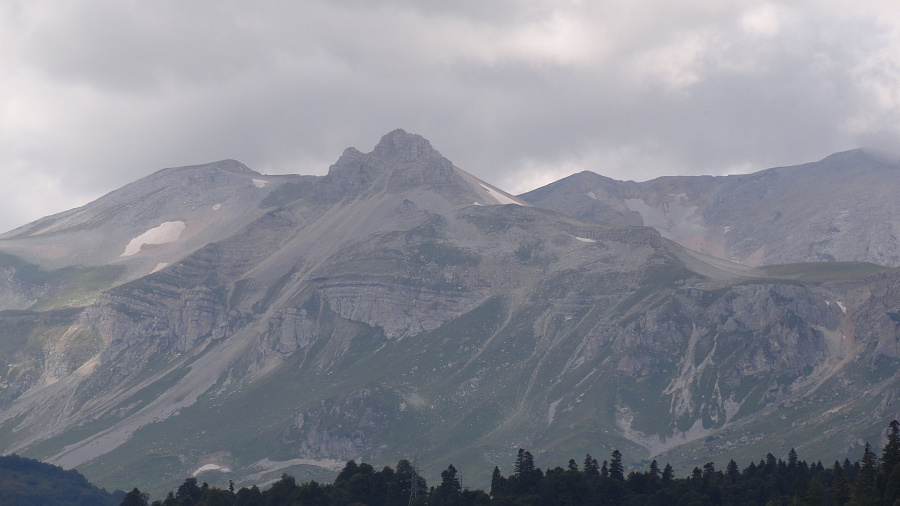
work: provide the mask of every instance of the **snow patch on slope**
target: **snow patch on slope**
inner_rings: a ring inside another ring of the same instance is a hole
[[[192,477],[196,477],[200,474],[207,471],[213,471],[230,472],[230,469],[224,468],[215,464],[205,464],[192,473]]]
[[[548,414],[548,426],[552,424],[555,417],[556,409],[558,405],[562,400],[564,398],[560,398],[549,405]]]
[[[332,459],[305,459],[303,458],[284,461],[272,461],[267,458],[260,460],[250,466],[261,471],[245,477],[246,480],[251,481],[257,480],[269,473],[290,467],[303,465],[308,466],[313,466],[336,472],[345,466],[345,461]]]
[[[637,198],[625,199],[626,206],[629,210],[637,212],[641,215],[645,225],[655,228],[666,238],[676,240],[683,238],[695,238],[703,235],[708,229],[702,225],[702,217],[698,214],[699,206],[690,205],[686,194],[670,194],[671,201],[654,205],[647,204],[644,200]]]
[[[132,256],[138,253],[144,244],[163,244],[177,241],[186,226],[183,221],[174,221],[172,222],[165,222],[158,226],[147,231],[131,240],[120,257]]]
[[[578,240],[582,242],[589,243],[595,243],[598,241],[588,238],[580,237],[576,236],[575,238]]]
[[[252,179],[253,184],[258,188],[262,188],[266,186],[267,182],[268,181],[257,179]]]
[[[479,185],[490,194],[489,195],[493,198],[500,204],[512,204],[521,205],[521,203],[497,191],[482,183]]]
[[[623,437],[645,448],[650,452],[651,456],[655,456],[675,447],[708,436],[714,429],[704,429],[700,418],[686,431],[675,431],[673,435],[667,437],[662,435],[654,434],[645,434],[632,428],[634,413],[627,407],[618,406],[616,417],[616,425],[622,432]]]

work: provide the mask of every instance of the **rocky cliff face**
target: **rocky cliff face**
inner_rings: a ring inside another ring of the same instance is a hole
[[[871,295],[852,315],[854,330],[859,334],[867,337],[866,346],[873,348],[876,354],[900,360],[900,275],[893,271],[876,274],[869,280],[868,289]]]
[[[78,211],[29,225],[0,241],[7,281],[0,299],[9,304],[0,316],[0,353],[9,366],[0,372],[0,447],[78,468],[100,483],[166,491],[207,463],[229,469],[203,480],[259,481],[288,472],[311,478],[349,457],[387,464],[414,454],[431,475],[446,467],[448,457],[475,480],[485,469],[510,462],[517,447],[526,447],[554,466],[586,450],[599,455],[617,448],[635,460],[656,456],[682,467],[745,451],[752,459],[798,433],[823,458],[854,450],[852,441],[877,434],[895,408],[885,401],[895,389],[897,278],[894,271],[859,263],[802,264],[755,269],[694,253],[663,237],[670,232],[634,225],[641,214],[631,206],[638,190],[605,179],[576,217],[526,205],[454,167],[421,137],[397,130],[386,135],[371,154],[348,149],[324,177],[269,178],[232,163],[165,171],[125,188],[136,208],[121,211],[114,226],[100,219],[117,200],[116,192]],[[13,255],[20,251],[46,251],[58,240],[79,242],[78,227],[107,234],[117,253],[85,266],[33,265]],[[183,221],[196,239],[142,245],[134,256],[120,256],[127,244],[159,222]],[[223,211],[227,204],[243,210],[224,219],[201,222],[202,213]],[[170,263],[142,274],[135,259]],[[187,197],[207,200],[185,215],[180,205]],[[70,295],[87,285],[92,295],[75,300]],[[201,192],[192,183],[199,177],[210,185]]]

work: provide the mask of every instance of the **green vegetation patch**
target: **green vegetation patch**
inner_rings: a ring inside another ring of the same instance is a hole
[[[639,289],[618,304],[614,309],[614,313],[619,316],[625,315],[629,311],[640,303],[662,290],[670,289],[675,287],[677,282],[695,277],[694,273],[679,263],[680,264],[658,265],[650,267],[646,270],[646,275],[642,278]]]
[[[769,266],[758,268],[767,276],[779,279],[789,279],[815,283],[855,281],[864,279],[874,274],[891,268],[867,262],[820,262],[818,263],[798,263]]]
[[[10,254],[0,253],[0,269],[9,269],[13,271],[12,276],[21,284],[38,288],[44,295],[41,300],[28,309],[38,311],[68,307],[75,307],[87,305],[102,291],[114,286],[125,272],[125,266],[120,265],[93,267],[68,267],[52,271],[48,271]]]

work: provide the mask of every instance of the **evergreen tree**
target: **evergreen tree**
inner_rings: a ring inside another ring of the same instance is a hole
[[[446,470],[441,473],[442,480],[439,489],[447,493],[456,493],[461,492],[461,486],[456,468],[451,463]]]
[[[523,457],[522,461],[521,474],[523,476],[528,476],[532,475],[535,471],[534,459],[532,455],[529,451],[525,451]]]
[[[198,501],[203,493],[197,483],[197,479],[194,477],[189,477],[179,487],[175,495],[175,500],[180,503],[185,504],[192,504]]]
[[[164,506],[175,506],[176,502],[177,502],[173,491],[169,491],[166,497],[160,504]],[[156,505],[157,501],[154,501],[153,505]]]
[[[665,484],[671,484],[674,479],[674,471],[671,465],[667,463],[663,470],[661,477],[661,481]]]
[[[301,504],[305,506],[319,506],[327,504],[329,500],[329,495],[328,490],[315,481],[310,481],[299,488],[295,495],[294,504]],[[408,493],[401,496],[391,495],[385,493],[385,504],[392,506],[404,506],[408,503],[409,497]]]
[[[348,460],[344,467],[336,478],[335,483],[343,481],[347,481],[354,475],[358,472],[358,466],[355,461],[352,459]]]
[[[749,466],[746,468],[742,474],[745,478],[751,478],[757,474],[758,469],[757,465],[753,462],[751,462]]]
[[[787,464],[789,470],[793,470],[797,468],[798,462],[798,456],[794,448],[791,448],[788,457],[788,466]]]
[[[881,464],[881,471],[886,475],[890,475],[900,461],[900,423],[896,420],[891,420],[889,427],[889,432],[887,441],[882,451]]]
[[[730,483],[737,483],[741,476],[737,464],[732,458],[727,465],[725,475],[729,482]]]
[[[845,476],[844,471],[840,464],[836,460],[832,469],[831,484],[829,491],[831,499],[834,506],[842,506],[850,500],[850,488]]]
[[[661,472],[659,469],[657,461],[654,458],[651,462],[648,473],[651,478],[655,480],[659,479]]]
[[[442,480],[440,485],[431,492],[428,504],[435,506],[452,506],[461,503],[461,486],[457,471],[451,463],[446,470],[441,473]],[[365,502],[372,505],[372,496],[369,496]]]
[[[580,471],[579,470],[578,465],[574,459],[570,459],[568,463],[568,470],[576,472]]]
[[[543,474],[540,469],[535,468],[533,456],[529,451],[524,451],[520,454],[521,458],[517,458],[516,466],[518,471],[510,480],[510,491],[522,494],[530,494],[537,490],[543,477]]]
[[[518,477],[522,476],[523,472],[523,466],[525,450],[521,448],[519,448],[517,453],[517,457],[514,466],[514,476]]]
[[[140,492],[136,487],[132,491],[127,494],[124,499],[120,506],[148,506],[148,501],[149,497],[148,494]]]
[[[599,476],[599,470],[597,460],[595,459],[589,454],[586,454],[583,466],[583,472],[585,476],[592,477]]]
[[[600,475],[605,478],[609,476],[608,465],[606,460],[605,459],[602,463],[600,470]]]
[[[699,467],[694,467],[691,474],[691,480],[696,483],[698,483],[702,482],[703,477],[703,473]]]
[[[893,504],[895,500],[900,499],[900,464],[900,430],[900,423],[896,420],[892,420],[889,425],[889,430],[887,440],[882,450],[881,463],[880,469],[876,478],[876,487],[880,495],[882,495],[884,504]]]
[[[777,469],[777,461],[775,457],[770,452],[766,456],[765,462],[761,464],[761,467],[764,467],[766,472],[770,474],[774,473]]]
[[[871,450],[870,444],[866,442],[863,455],[859,463],[860,466],[854,489],[854,499],[860,504],[871,504],[875,490],[876,462],[876,456]]]
[[[609,474],[610,478],[618,480],[624,480],[624,469],[622,463],[622,455],[618,450],[614,450],[611,455],[611,459],[609,469]]]
[[[884,484],[883,497],[883,504],[888,504],[892,505],[896,504],[900,504],[900,465],[895,465],[890,475],[885,475],[883,479]]]
[[[263,504],[262,494],[257,485],[253,485],[252,487],[248,488],[245,487],[240,489],[235,495],[235,505],[244,506],[255,506]]]
[[[499,467],[495,466],[494,470],[492,474],[490,492],[490,497],[496,498],[500,496],[505,495],[506,491],[506,485],[507,479],[500,473]]]
[[[263,493],[267,500],[271,504],[289,504],[298,489],[296,481],[294,477],[287,474],[283,473],[280,479],[274,483],[270,488]],[[342,484],[343,487],[354,478],[352,477],[346,477]]]

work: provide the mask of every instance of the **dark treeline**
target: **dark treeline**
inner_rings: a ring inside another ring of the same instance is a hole
[[[900,424],[894,420],[890,425],[888,440],[879,457],[866,443],[863,456],[854,463],[846,459],[829,466],[800,460],[793,448],[785,461],[768,454],[765,458],[742,469],[732,460],[720,471],[711,462],[693,470],[689,477],[675,478],[668,463],[662,470],[654,460],[646,471],[625,473],[620,452],[615,451],[601,463],[588,454],[580,465],[572,458],[566,466],[542,470],[536,467],[531,453],[520,448],[511,475],[504,476],[498,467],[493,470],[489,492],[463,489],[453,464],[442,472],[440,484],[428,488],[408,460],[401,460],[394,469],[387,467],[377,471],[369,464],[349,461],[332,484],[323,485],[313,481],[300,485],[287,474],[265,491],[256,487],[224,490],[199,483],[191,477],[164,499],[151,503],[160,506],[328,506],[335,505],[402,506],[409,505],[452,506],[499,505],[503,506],[600,505],[758,505],[762,506],[793,505],[839,506],[900,505]],[[134,488],[121,505],[148,505],[147,496]]]
[[[48,506],[112,506],[120,504],[126,494],[121,491],[109,493],[92,485],[85,477],[75,470],[65,470],[60,467],[16,455],[0,456],[0,506],[12,505],[17,506]]]

